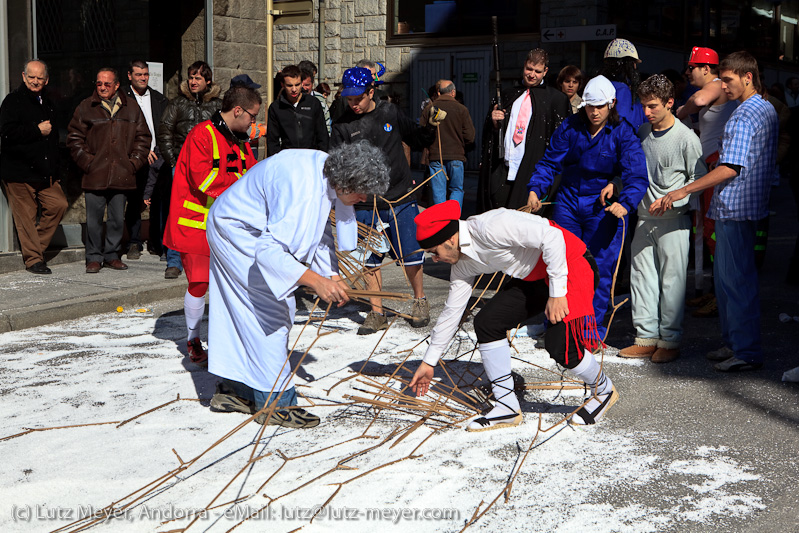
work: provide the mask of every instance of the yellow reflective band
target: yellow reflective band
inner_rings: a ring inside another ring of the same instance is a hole
[[[211,136],[213,148],[213,158],[215,162],[215,167],[218,168],[218,164],[220,157],[219,150],[215,134],[214,133],[214,128],[209,124],[205,126],[209,132]]]
[[[182,217],[178,218],[178,225],[182,225],[197,229],[204,230],[206,229],[206,223],[205,218],[201,221],[187,219]]]
[[[207,214],[210,206],[204,207],[202,205],[187,201],[184,201],[183,207],[188,210],[203,214]]]

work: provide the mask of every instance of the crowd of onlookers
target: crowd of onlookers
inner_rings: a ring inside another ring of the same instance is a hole
[[[696,286],[698,296],[687,301],[698,316],[720,316],[724,346],[706,355],[720,371],[752,370],[762,366],[757,275],[768,236],[769,194],[780,178],[788,179],[799,202],[799,159],[794,141],[799,120],[799,78],[766,86],[757,60],[745,51],[721,57],[711,48],[693,47],[683,73],[672,70],[649,76],[640,73],[637,48],[625,39],[613,39],[606,48],[602,64],[592,79],[572,64],[550,75],[547,51],[531,50],[522,66],[521,82],[508,87],[490,103],[483,125],[477,210],[526,209],[549,218],[586,242],[600,274],[594,298],[594,314],[601,337],[606,333],[605,317],[616,272],[628,268],[636,341],[619,352],[622,357],[645,357],[664,364],[679,357],[691,249],[700,284],[704,260],[713,262],[711,287]],[[440,79],[431,90],[417,123],[380,90],[383,66],[365,59],[345,71],[335,96],[327,83],[315,85],[316,67],[309,60],[285,67],[277,74],[276,96],[262,124],[245,104],[229,117],[243,127],[227,125],[236,143],[255,145],[264,136],[267,157],[292,148],[324,150],[365,139],[385,152],[392,177],[387,194],[356,205],[357,220],[384,231],[386,255],[401,261],[413,291],[412,325],[419,327],[430,321],[422,275],[423,257],[414,236],[413,219],[418,213],[416,182],[412,179],[409,150],[424,151],[430,202],[463,201],[464,165],[476,138],[475,125],[452,80]],[[192,129],[223,112],[223,103],[237,86],[256,91],[261,87],[244,74],[234,77],[228,91],[214,82],[210,66],[201,60],[191,64],[172,101],[150,86],[147,62],[131,61],[124,89],[118,71],[104,67],[97,72],[94,92],[77,106],[67,128],[66,146],[80,171],[86,209],[86,273],[129,268],[123,260],[139,260],[145,243],[166,262],[165,278],[178,278],[184,270],[185,250],[173,249],[161,239],[169,219],[176,168]],[[68,205],[60,185],[57,116],[45,89],[50,78],[46,63],[33,59],[25,64],[22,85],[6,97],[0,110],[0,171],[28,272],[50,274],[44,254]],[[372,298],[372,309],[358,333],[369,334],[388,327],[380,299]],[[246,172],[247,164],[233,170],[230,154],[219,156],[216,143],[209,174]],[[787,282],[799,285],[799,249],[791,260]],[[379,290],[382,282],[379,269],[366,274],[367,288]],[[149,207],[150,234],[142,232],[142,212]],[[377,252],[364,259],[371,267],[383,261]]]

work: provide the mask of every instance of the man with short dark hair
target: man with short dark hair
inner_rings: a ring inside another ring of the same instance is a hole
[[[112,68],[101,68],[97,74],[94,94],[79,104],[68,127],[67,146],[70,150],[73,159],[83,172],[82,185],[85,195],[87,224],[86,229],[86,273],[98,273],[103,266],[116,270],[127,270],[128,266],[120,260],[120,247],[123,234],[124,214],[127,193],[136,189],[135,173],[147,163],[151,145],[151,136],[144,116],[135,100],[127,97],[123,91],[119,91],[119,82],[116,70]],[[107,208],[108,213],[105,228],[105,239],[103,243],[103,217]]]
[[[45,91],[49,78],[46,64],[38,59],[26,62],[22,75],[23,83],[5,98],[0,109],[0,171],[19,239],[23,260],[27,270],[35,274],[51,274],[51,270],[47,267],[44,254],[67,208],[68,204],[59,182],[58,130],[53,123],[55,116],[53,106]],[[37,222],[37,213],[40,208],[42,213]]]
[[[149,67],[145,61],[139,59],[131,61],[128,70],[128,78],[130,83],[126,91],[127,95],[135,99],[143,113],[152,138],[146,165],[139,169],[136,174],[137,189],[129,193],[125,218],[129,239],[127,254],[128,259],[135,260],[140,258],[143,238],[140,234],[141,222],[142,202],[147,206],[151,205],[152,194],[164,161],[156,144],[156,128],[160,123],[163,112],[168,104],[168,100],[163,94],[149,86]],[[149,235],[158,235],[158,245],[160,248],[160,232],[151,227]]]
[[[196,61],[187,68],[188,79],[180,83],[180,95],[170,101],[162,116],[161,124],[158,128],[158,146],[162,156],[172,171],[165,173],[165,179],[160,180],[157,190],[160,207],[159,212],[161,227],[165,226],[168,215],[173,176],[181,148],[190,131],[199,123],[210,119],[212,115],[220,109],[222,102],[219,96],[221,92],[220,86],[214,83],[210,66],[203,61]],[[173,250],[166,249],[167,266],[165,272],[165,279],[177,279],[183,269],[180,259],[180,254]]]
[[[716,253],[714,265],[716,292],[724,346],[707,354],[708,359],[718,362],[715,369],[724,373],[759,369],[763,362],[760,328],[760,305],[754,253],[758,221],[768,216],[768,201],[775,170],[778,128],[778,118],[774,107],[758,94],[759,70],[755,58],[747,52],[741,51],[728,55],[719,66],[722,88],[728,98],[740,103],[727,121],[718,165],[702,178],[653,202],[650,212],[658,214],[670,209],[689,194],[713,187],[714,191],[708,215],[716,221]]]
[[[331,118],[329,108],[326,99],[324,95],[314,90],[315,69],[305,68],[300,67],[303,93],[307,94],[316,98],[322,106],[325,124],[329,135],[331,132]]]
[[[438,142],[433,142],[429,147],[429,169],[432,176],[431,183],[434,204],[443,203],[447,198],[455,200],[462,206],[464,193],[463,189],[465,154],[466,146],[473,144],[475,137],[475,129],[468,110],[464,105],[455,100],[456,89],[453,81],[441,79],[436,84],[438,96],[435,101],[435,107],[446,112],[447,119],[437,128]],[[420,125],[424,126],[428,123],[432,106],[427,106],[420,117]]]
[[[179,251],[189,284],[184,300],[184,310],[187,327],[187,347],[189,358],[193,363],[203,366],[207,365],[207,354],[199,338],[199,328],[205,307],[205,296],[208,287],[210,253],[206,237],[206,223],[210,207],[216,198],[237,181],[256,162],[249,143],[248,129],[255,120],[261,106],[261,98],[255,90],[244,86],[233,86],[224,94],[221,111],[213,113],[211,119],[200,123],[187,136],[176,165],[170,209],[164,239],[169,249]]]
[[[306,148],[327,151],[329,144],[329,136],[324,119],[324,112],[318,100],[302,92],[302,73],[296,65],[289,65],[282,70],[282,91],[277,100],[270,105],[267,115],[267,131],[266,140],[267,156],[271,156],[284,149],[293,148]]]
[[[483,132],[483,149],[478,190],[478,212],[501,207],[516,209],[526,204],[528,192],[526,186],[537,162],[543,157],[552,135],[563,120],[572,113],[568,98],[557,88],[548,86],[545,82],[549,60],[547,52],[541,49],[534,49],[529,52],[522,71],[522,87],[509,89],[502,94],[502,110],[494,103],[486,119]],[[499,158],[499,129],[504,132],[504,158]]]

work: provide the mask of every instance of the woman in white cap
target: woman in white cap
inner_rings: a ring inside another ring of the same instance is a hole
[[[583,240],[596,261],[600,278],[593,301],[597,330],[600,339],[604,338],[606,330],[603,321],[609,300],[613,269],[617,260],[622,241],[622,220],[638,205],[646,190],[648,183],[645,157],[635,131],[629,123],[620,119],[616,109],[616,92],[612,83],[603,76],[598,76],[587,82],[579,112],[567,118],[556,131],[544,156],[538,163],[528,185],[529,195],[528,204],[534,212],[540,210],[543,195],[558,174],[562,175],[553,217],[554,222]]]
[[[641,63],[635,46],[629,41],[625,39],[614,39],[608,45],[604,53],[603,65],[599,73],[610,80],[616,91],[616,110],[621,118],[628,121],[635,131],[643,124],[648,122],[637,99],[637,89],[640,79],[636,66]]]

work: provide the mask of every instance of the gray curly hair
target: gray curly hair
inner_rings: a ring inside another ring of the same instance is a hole
[[[349,144],[343,144],[331,149],[324,165],[323,171],[330,185],[335,188],[348,193],[383,195],[388,190],[390,175],[386,157],[381,150],[365,140]]]

